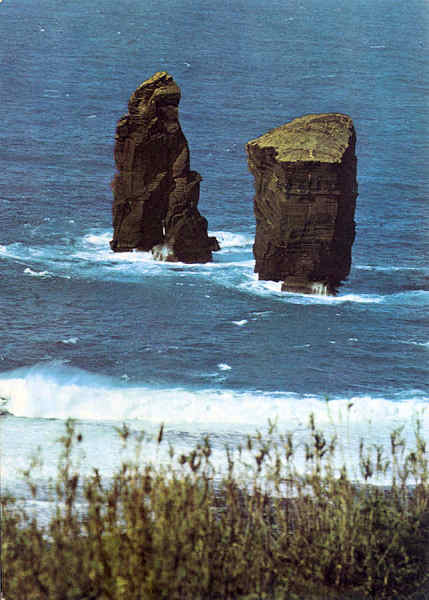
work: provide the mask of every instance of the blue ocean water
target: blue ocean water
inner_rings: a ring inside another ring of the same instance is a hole
[[[163,421],[172,442],[190,445],[203,431],[216,435],[219,447],[277,418],[282,428],[300,428],[312,410],[324,425],[347,414],[348,438],[385,442],[392,427],[404,424],[407,437],[412,437],[411,421],[419,416],[429,439],[428,338],[428,103],[429,10],[425,0],[342,0],[198,0],[83,0],[79,2],[4,0],[0,5],[0,115],[0,284],[0,396],[11,415],[1,418],[2,477],[7,486],[20,491],[18,470],[40,444],[48,454],[48,468],[66,417],[75,417],[87,434],[88,465],[95,463],[109,472],[117,457],[113,426],[125,419],[135,428],[154,428]],[[274,282],[258,282],[253,272],[253,182],[246,163],[244,143],[295,117],[320,111],[349,113],[356,126],[359,190],[352,272],[336,298],[284,294]],[[169,70],[181,87],[180,121],[191,148],[191,166],[203,176],[200,209],[223,248],[208,265],[160,264],[144,253],[114,254],[110,251],[114,132],[117,120],[126,112],[128,98],[138,85],[158,70]]]

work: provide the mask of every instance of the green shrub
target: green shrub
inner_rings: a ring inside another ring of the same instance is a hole
[[[311,418],[308,429],[309,442],[302,447],[306,468],[300,473],[296,466],[297,448],[293,434],[280,435],[271,424],[267,433],[248,438],[246,447],[226,451],[226,472],[221,476],[212,464],[210,438],[204,438],[189,454],[176,456],[172,447],[168,463],[157,467],[142,460],[143,437],[138,441],[135,459],[125,461],[109,480],[103,480],[96,468],[90,476],[82,477],[71,452],[82,440],[72,420],[67,423],[56,481],[52,485],[54,505],[49,522],[44,525],[19,502],[7,495],[2,496],[2,557],[5,600],[191,600],[377,598],[422,598],[429,581],[429,496],[427,450],[417,425],[414,449],[406,449],[399,430],[392,433],[389,460],[379,448],[360,447],[361,484],[353,483],[344,466],[339,472],[333,467],[338,445],[335,436],[328,440]],[[391,472],[391,484],[387,489],[375,484],[379,476]],[[39,492],[31,474],[33,463],[25,474],[34,498]],[[132,432],[125,425],[118,433],[128,445]],[[162,426],[156,440],[164,444]]]

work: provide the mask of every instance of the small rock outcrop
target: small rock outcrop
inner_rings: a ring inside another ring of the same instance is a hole
[[[217,239],[207,235],[207,220],[198,212],[199,190],[201,176],[195,171],[190,170],[189,148],[179,122],[178,109],[180,98],[180,88],[168,72],[158,72],[139,86],[129,100],[128,113],[117,122],[114,153],[117,172],[112,183],[114,197],[113,206],[113,238],[111,242],[112,251],[120,252],[136,250],[151,251],[156,259],[189,263],[209,262],[212,258],[212,251],[219,249]]]
[[[351,266],[351,250],[355,235],[354,215],[357,195],[355,144],[356,138],[351,118],[343,114],[331,113],[302,116],[248,143],[246,147],[249,168],[255,179],[254,209],[256,221],[256,231],[254,247],[255,269],[260,280],[283,281],[282,290],[300,293],[325,294],[335,294],[339,285],[348,276]]]

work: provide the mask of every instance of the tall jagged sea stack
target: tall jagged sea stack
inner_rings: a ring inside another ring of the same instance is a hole
[[[282,288],[286,292],[335,294],[339,284],[348,276],[351,266],[351,251],[355,233],[354,216],[357,194],[355,143],[356,137],[352,120],[346,115],[335,113],[303,116],[271,131],[247,144],[248,166],[255,178],[255,189],[254,208],[256,220],[256,231],[254,247],[255,270],[261,280],[283,281]]]
[[[114,154],[117,172],[112,183],[114,196],[113,207],[113,238],[110,246],[116,252],[136,250],[151,251],[156,259],[192,263],[209,262],[213,251],[219,248],[216,238],[207,235],[207,220],[198,212],[199,190],[201,176],[195,171],[190,170],[189,148],[179,122],[178,109],[180,98],[180,88],[168,72],[158,72],[138,87],[129,100],[128,114],[121,118],[117,123]]]

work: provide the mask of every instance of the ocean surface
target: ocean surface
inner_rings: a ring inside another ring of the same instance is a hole
[[[429,440],[428,226],[428,106],[429,6],[425,0],[209,0],[43,0],[4,0],[0,5],[0,323],[0,394],[5,415],[0,418],[2,488],[27,497],[20,472],[40,445],[45,460],[41,478],[52,476],[66,419],[73,416],[84,436],[84,470],[96,465],[107,477],[122,456],[115,428],[125,420],[132,430],[156,431],[163,421],[168,442],[187,450],[205,433],[211,433],[221,466],[223,445],[237,446],[248,433],[266,429],[269,420],[277,420],[280,431],[303,431],[311,411],[319,424],[339,432],[345,458],[358,477],[358,441],[362,437],[370,444],[388,445],[391,429],[403,426],[403,435],[412,444],[414,423],[420,418],[423,434]],[[300,115],[323,112],[349,113],[356,125],[359,191],[352,272],[336,298],[281,293],[279,283],[258,281],[253,271],[253,180],[246,163],[246,142]],[[126,113],[129,96],[140,83],[161,69],[170,72],[181,87],[180,121],[191,150],[191,167],[202,175],[200,210],[222,246],[210,265],[158,264],[146,253],[115,254],[110,251],[114,132],[117,120]]]

